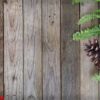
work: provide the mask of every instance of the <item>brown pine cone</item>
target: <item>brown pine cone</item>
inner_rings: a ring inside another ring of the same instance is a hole
[[[92,40],[94,41],[90,41],[90,39],[88,44],[85,44],[85,51],[87,52],[87,56],[89,56],[90,57],[92,62],[93,62],[97,69],[98,70],[100,71],[100,48],[99,43],[97,39]]]

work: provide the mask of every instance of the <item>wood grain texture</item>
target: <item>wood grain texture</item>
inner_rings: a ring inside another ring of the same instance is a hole
[[[98,82],[99,86],[98,84],[98,97],[99,95],[98,100],[100,100],[100,82]],[[100,3],[98,3],[98,9],[100,9]],[[98,24],[100,24],[100,19],[98,19]],[[99,42],[100,44],[100,37],[98,37]]]
[[[22,12],[22,0],[7,0],[7,2],[4,6],[4,16],[5,14],[4,19],[4,76],[5,92],[5,100],[23,100],[23,29]]]
[[[72,36],[75,31],[78,31],[78,25],[76,25],[77,22],[79,18],[79,6],[77,5],[72,5],[72,1],[70,0],[61,0],[61,60],[62,76],[62,100],[80,100],[80,65],[79,60],[80,56],[79,58],[80,51],[79,42],[76,42],[72,40]]]
[[[87,41],[87,40],[81,42],[80,51],[81,51],[80,54],[81,63],[80,61],[81,67],[81,100],[98,100],[98,82],[95,82],[93,79],[92,81],[92,77],[94,74],[94,66],[92,62],[91,64],[90,58],[86,56],[86,52],[84,50],[84,43],[88,42]],[[93,3],[91,3],[82,5],[81,4],[80,13],[82,17],[83,15],[88,13],[92,11],[97,8],[97,4]],[[87,27],[92,25],[92,24],[96,23],[96,21],[92,22],[94,21],[90,22],[81,26],[81,29],[83,29]]]
[[[24,91],[25,89],[24,94],[24,100],[42,100],[42,69],[41,54],[42,50],[41,43],[42,42],[41,39],[41,0],[24,0]]]
[[[3,87],[4,81],[3,76],[3,72],[4,66],[3,68],[4,63],[3,65],[4,57],[3,53],[4,51],[3,43],[4,45],[3,36],[4,35],[3,32],[4,34],[3,29],[4,22],[3,17],[4,19],[3,12],[3,0],[0,0],[0,95],[3,95],[4,90],[3,89],[4,85]]]
[[[43,33],[42,37],[43,41],[43,100],[60,100],[61,95],[60,90],[60,0],[41,0],[43,1],[42,4],[42,12],[43,10],[42,14]]]

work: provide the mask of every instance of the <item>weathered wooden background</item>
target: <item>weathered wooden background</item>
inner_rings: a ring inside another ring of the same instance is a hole
[[[95,3],[86,4],[82,5],[72,5],[71,0],[0,0],[0,95],[5,95],[5,100],[100,100],[100,87],[99,83],[92,80],[91,79],[94,68],[89,59],[86,55],[83,50],[83,43],[87,41],[78,42],[72,41],[72,36],[73,32],[74,32],[91,25],[93,23],[97,23],[97,21],[88,23],[80,27],[77,26],[77,22],[79,17],[99,7],[99,5]]]

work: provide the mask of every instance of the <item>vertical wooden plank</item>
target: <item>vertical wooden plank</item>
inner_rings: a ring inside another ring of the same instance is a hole
[[[88,42],[87,41],[83,41],[81,42],[80,51],[81,51],[80,53],[81,63],[80,61],[81,65],[81,100],[98,100],[98,82],[96,82],[93,80],[92,79],[93,72],[94,70],[94,66],[92,62],[91,64],[90,58],[86,56],[86,54],[84,50],[84,43]],[[81,6],[80,12],[81,16],[82,16],[92,11],[98,7],[97,4],[93,3],[91,3],[82,5]],[[90,26],[94,23],[97,23],[95,22],[92,21],[92,22],[82,25],[81,28],[82,29],[87,28],[85,27]]]
[[[77,22],[79,18],[79,6],[77,5],[72,5],[72,1],[70,0],[61,0],[61,60],[62,76],[62,100],[80,100],[80,73],[79,54],[80,50],[79,45],[79,43],[72,40],[72,36],[75,31],[78,31],[78,25],[76,25]]]
[[[23,98],[23,29],[22,12],[22,0],[7,0],[7,4],[4,5],[4,76],[5,92],[5,98],[6,96],[5,100],[22,100]]]
[[[42,43],[41,38],[41,0],[24,0],[24,100],[42,100],[42,71],[41,54],[42,50],[41,45],[41,41]]]
[[[60,92],[60,0],[41,0],[43,1],[42,4],[43,4],[42,7],[43,8],[42,10],[43,12],[42,11],[43,32],[43,100],[60,100],[61,95]]]
[[[98,100],[100,100],[100,82],[98,82]],[[98,9],[100,9],[100,3],[98,3]],[[100,24],[100,19],[98,19],[98,24]],[[100,37],[98,37],[99,41],[100,44]]]
[[[3,54],[4,50],[3,43],[4,45],[3,38],[3,34],[4,36],[3,31],[3,27],[4,23],[3,18],[4,18],[3,13],[3,0],[0,0],[0,95],[3,95],[3,91],[4,93],[3,88],[3,83],[4,85],[3,81],[4,83],[3,74],[3,63],[4,55]]]

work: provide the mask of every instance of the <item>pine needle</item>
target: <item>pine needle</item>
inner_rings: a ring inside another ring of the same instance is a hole
[[[94,75],[92,79],[96,81],[100,81],[100,73],[99,75],[98,73]]]
[[[100,9],[99,9],[95,11],[90,14],[84,16],[80,18],[79,22],[77,23],[80,25],[90,21],[95,19],[99,19],[100,17]]]
[[[79,32],[74,33],[73,38],[73,40],[79,41],[77,40],[83,40],[91,38],[93,36],[95,36],[100,35],[100,24],[99,26],[95,26],[91,28],[88,28]]]

